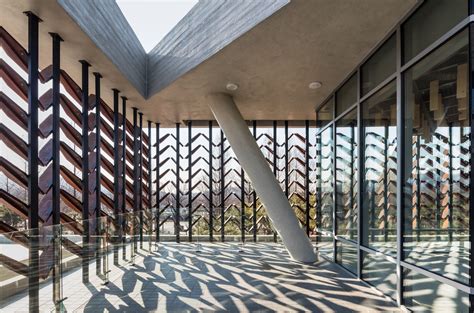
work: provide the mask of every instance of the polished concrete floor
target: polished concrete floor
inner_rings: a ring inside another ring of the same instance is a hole
[[[141,251],[135,261],[135,265],[111,266],[110,282],[106,285],[102,285],[99,279],[92,279],[89,285],[82,284],[80,270],[65,275],[63,282],[66,309],[70,312],[143,312],[157,311],[161,312],[214,311],[245,312],[265,311],[358,312],[398,311],[395,304],[382,296],[378,292],[352,277],[335,265],[323,260],[311,265],[302,264],[292,261],[280,244],[247,244],[240,250],[237,244],[203,243],[198,250],[196,244],[180,244],[168,243],[159,245],[158,251],[153,252]],[[11,312],[22,312],[27,310],[27,298],[21,294],[10,298],[0,311]],[[42,303],[41,311],[51,311],[50,299],[50,286],[44,286],[41,290]]]

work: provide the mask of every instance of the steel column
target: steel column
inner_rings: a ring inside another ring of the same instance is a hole
[[[358,102],[356,110],[357,118],[357,131],[355,135],[355,139],[358,144],[356,150],[356,154],[357,164],[353,164],[357,169],[357,174],[356,178],[357,184],[357,197],[356,201],[358,218],[357,216],[357,267],[356,274],[358,279],[362,279],[362,275],[363,261],[361,249],[362,239],[362,222],[364,217],[364,213],[362,208],[363,194],[364,170],[364,165],[363,160],[365,159],[364,155],[365,139],[363,136],[363,123],[362,106],[360,101],[361,95],[361,71],[357,69],[357,83],[358,81],[357,96]]]
[[[101,206],[101,194],[102,196],[101,187],[101,107],[100,80],[102,77],[100,73],[96,72],[93,73],[95,80],[95,105],[96,113],[95,118],[96,134],[96,152],[95,150],[96,158],[96,187],[95,191],[96,197],[95,209],[96,229],[95,233],[96,239],[96,249],[95,253],[96,263],[96,274],[99,275],[104,274],[101,271],[101,243],[100,243],[102,232],[102,221],[100,220]]]
[[[137,245],[136,231],[137,225],[136,220],[137,216],[136,215],[139,210],[139,186],[138,182],[139,178],[139,153],[138,148],[139,150],[138,133],[137,119],[138,117],[138,109],[133,107],[133,166],[134,164],[133,173],[133,214],[132,218],[133,222],[132,231],[133,240],[132,245],[133,246],[132,251],[132,259],[134,256],[134,254],[137,250]]]
[[[188,120],[188,238],[189,242],[192,242],[192,187],[192,122]]]
[[[284,123],[285,140],[284,145],[285,154],[284,155],[284,188],[285,194],[289,201],[291,206],[292,206],[292,204],[289,198],[289,173],[288,169],[289,157],[289,136],[288,123],[287,119]]]
[[[305,196],[306,210],[305,214],[306,228],[306,232],[309,237],[310,231],[310,201],[309,178],[309,162],[310,156],[309,149],[310,151],[309,138],[310,138],[309,133],[309,120],[306,120],[305,123],[305,178]]]
[[[220,185],[221,189],[220,196],[220,204],[221,208],[220,221],[221,230],[220,228],[221,234],[221,241],[224,242],[225,240],[225,176],[224,178],[225,173],[224,166],[225,168],[224,155],[225,152],[224,147],[224,134],[221,128],[220,136],[221,140],[220,149]]]
[[[278,154],[277,147],[277,122],[275,119],[273,122],[273,170],[274,174],[278,181],[278,177],[277,172],[278,172],[277,159]],[[277,242],[277,233],[274,229],[273,234],[274,232],[274,242]]]
[[[52,130],[52,189],[52,219],[53,225],[60,225],[60,166],[60,43],[62,39],[57,33],[51,33],[52,39],[52,117],[53,121]],[[53,233],[53,253],[54,257],[53,278],[53,301],[58,312],[61,299],[61,255],[60,226],[54,226]]]
[[[396,80],[397,122],[397,141],[399,144],[397,151],[397,231],[397,299],[397,303],[399,306],[403,304],[403,275],[401,263],[403,256],[403,239],[404,229],[403,225],[404,221],[404,214],[405,196],[404,192],[405,176],[405,145],[403,144],[405,141],[405,132],[404,128],[405,124],[404,117],[405,119],[404,104],[402,100],[403,92],[403,85],[401,71],[402,55],[401,51],[402,43],[401,31],[399,27],[396,32],[397,48],[397,75]]]
[[[39,247],[38,236],[39,218],[38,205],[39,201],[38,172],[39,168],[38,163],[38,102],[39,54],[39,41],[38,37],[40,19],[36,15],[31,12],[27,12],[28,20],[28,143],[28,205],[29,209],[28,216],[28,226],[30,230],[29,263],[29,275],[28,279],[29,285],[29,306],[30,312],[39,312]]]
[[[453,172],[453,140],[452,127],[452,123],[450,123],[449,126],[449,151],[448,155],[449,161],[449,176],[448,180],[449,186],[449,204],[448,202],[449,214],[448,219],[449,225],[449,229],[448,234],[449,242],[452,242],[453,238],[453,232],[454,222],[453,217],[454,199]]]
[[[245,173],[243,167],[241,167],[241,184],[240,182],[241,193],[240,198],[241,196],[241,219],[240,223],[241,227],[241,242],[244,243],[245,241],[245,236],[246,228],[245,223],[246,219],[245,212]]]
[[[337,195],[337,180],[336,149],[337,149],[336,134],[337,123],[334,121],[332,131],[332,158],[333,156],[332,171],[333,175],[332,180],[333,187],[332,196],[332,224],[333,246],[333,262],[336,263],[337,249],[336,235],[337,235],[336,228],[337,230],[337,221],[336,216],[337,204],[336,199],[337,201],[336,193]],[[333,116],[336,117],[336,112],[337,100],[335,103],[333,110]]]
[[[143,113],[139,111],[139,169],[138,167],[139,173],[139,178],[138,182],[139,190],[139,231],[140,249],[143,249],[143,226],[144,228],[143,221],[143,162]]]
[[[383,171],[384,169],[383,178],[383,190],[384,206],[383,211],[384,209],[384,242],[387,242],[388,238],[388,233],[387,229],[388,221],[388,210],[389,208],[388,203],[389,199],[388,194],[388,143],[388,126],[387,123],[384,127],[384,162]]]
[[[252,221],[253,227],[253,241],[256,242],[257,242],[257,195],[255,189],[255,187],[252,194],[253,198],[253,217]],[[252,123],[252,132],[254,139],[255,141],[256,139],[256,132],[257,124],[255,120]]]
[[[121,205],[122,221],[121,228],[123,233],[122,238],[122,242],[121,240],[123,246],[122,251],[122,259],[125,260],[126,258],[126,235],[125,230],[126,232],[127,216],[126,217],[127,209],[127,205],[126,207],[127,202],[126,181],[127,183],[126,176],[126,159],[127,161],[126,155],[127,137],[126,128],[127,130],[126,110],[126,106],[127,98],[122,95],[122,119],[121,123],[122,125],[122,155],[121,157],[122,177],[121,195],[122,201]]]
[[[148,230],[147,228],[148,241],[151,246],[151,241],[153,230],[153,212],[152,207],[153,209],[152,200],[153,193],[152,186],[152,132],[152,123],[149,119],[147,122],[148,132],[149,143],[148,148],[148,218],[147,224]]]
[[[474,40],[474,24],[470,23],[469,26],[469,76],[469,117],[468,121],[469,123],[470,156],[469,163],[470,167],[469,176],[469,228],[470,230],[474,229],[474,171],[472,170],[474,167],[474,117],[474,58],[473,52]],[[470,282],[470,286],[474,288],[474,254],[470,252],[469,268]],[[469,239],[472,248],[474,241],[474,231],[469,231]],[[471,310],[474,308],[474,296],[472,293],[469,297]],[[470,7],[470,11],[472,14],[473,10],[471,1],[469,1]]]
[[[209,238],[210,242],[213,242],[213,208],[213,175],[212,177],[213,171],[213,156],[212,152],[213,142],[213,121],[209,121],[209,149],[208,147],[209,153]]]
[[[285,139],[284,148],[285,146],[285,154],[284,158],[285,162],[284,167],[284,184],[285,194],[288,198],[289,196],[289,179],[288,175],[289,171],[288,170],[289,156],[288,152],[289,146],[289,137],[288,122],[287,119],[284,123]]]
[[[89,89],[89,70],[90,64],[84,60],[80,61],[82,68],[82,135],[82,202],[83,208],[82,208],[83,230],[83,247],[82,270],[82,278],[84,284],[89,282],[90,235],[89,196],[89,139],[89,103],[88,99]]]
[[[420,141],[422,136],[418,135],[417,134],[416,149],[416,156],[417,160],[416,165],[416,198],[417,200],[415,205],[416,207],[416,213],[415,217],[416,223],[416,240],[420,242],[421,230],[420,226],[421,224],[421,166],[420,161],[421,145]]]
[[[119,95],[120,91],[116,89],[113,89],[113,126],[114,124],[113,132],[114,168],[114,191],[113,195],[114,219],[115,229],[113,237],[113,256],[114,264],[118,265],[119,256],[118,255],[118,242],[121,242],[122,238],[122,231],[121,226],[122,226],[120,210],[120,187],[119,183],[120,167],[119,135]]]
[[[156,242],[160,242],[160,123],[155,123],[156,129],[156,218],[156,230],[155,228],[156,234]]]
[[[181,219],[180,212],[180,158],[180,124],[176,122],[176,197],[175,220],[175,228],[176,242],[179,243],[180,241],[180,227],[181,229],[180,220]]]

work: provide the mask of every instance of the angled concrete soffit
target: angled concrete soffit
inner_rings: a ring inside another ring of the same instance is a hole
[[[200,0],[176,26],[165,36],[149,54],[145,52],[138,39],[114,0],[57,0],[62,7],[81,28],[116,66],[144,98],[148,98],[161,90],[183,75],[214,55],[226,46],[286,5],[291,0],[236,0],[228,1]]]

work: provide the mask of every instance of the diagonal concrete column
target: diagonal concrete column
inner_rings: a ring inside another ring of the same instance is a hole
[[[229,142],[241,165],[246,172],[265,207],[269,216],[272,221],[291,257],[297,261],[306,262],[313,262],[317,260],[310,241],[301,227],[294,212],[255,140],[251,134],[247,125],[235,104],[231,96],[222,93],[210,95],[207,100],[210,108]]]

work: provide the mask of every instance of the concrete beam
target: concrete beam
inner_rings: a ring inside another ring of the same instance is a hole
[[[262,201],[273,224],[280,236],[291,257],[298,261],[308,263],[316,261],[316,256],[313,250],[312,244],[301,227],[294,212],[255,140],[250,132],[246,123],[230,95],[221,93],[209,96],[207,100],[209,106],[213,114],[227,138],[238,160],[250,179],[257,193]]]

